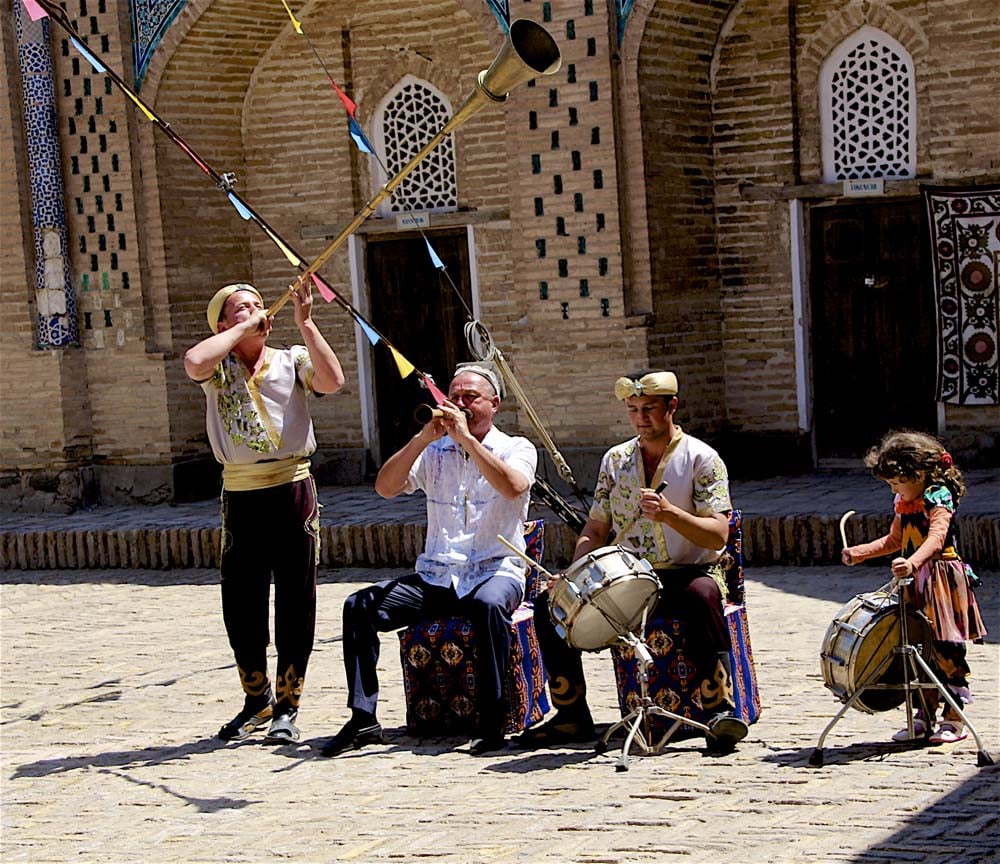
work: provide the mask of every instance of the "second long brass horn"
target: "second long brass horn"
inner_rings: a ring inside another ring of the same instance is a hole
[[[511,24],[504,44],[489,68],[479,73],[475,89],[444,127],[392,178],[384,184],[381,188],[302,273],[303,278],[316,272],[343,243],[438,145],[443,139],[487,104],[504,102],[513,88],[535,77],[554,74],[561,67],[561,54],[553,37],[540,25],[527,19],[516,19]],[[291,287],[266,311],[271,318],[291,298]]]

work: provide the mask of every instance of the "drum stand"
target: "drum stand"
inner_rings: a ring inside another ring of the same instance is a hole
[[[824,729],[809,760],[811,766],[820,767],[824,764],[823,743],[834,726],[854,704],[866,690],[903,690],[908,732],[911,739],[915,739],[915,732],[911,692],[916,691],[925,712],[929,717],[928,705],[923,694],[923,690],[937,690],[948,704],[958,715],[975,740],[978,749],[977,766],[984,767],[995,763],[985,747],[973,725],[969,722],[961,707],[948,690],[939,680],[926,662],[917,648],[909,643],[907,618],[902,586],[911,583],[912,579],[900,580],[897,592],[898,614],[900,633],[899,644],[893,648],[870,675],[862,683]],[[896,656],[902,657],[903,683],[878,683]],[[920,681],[921,670],[928,680]]]
[[[607,752],[610,738],[620,729],[628,728],[616,771],[627,771],[629,767],[629,753],[634,741],[638,743],[643,755],[658,754],[681,725],[685,724],[708,733],[709,729],[707,725],[671,712],[655,704],[648,694],[648,670],[654,661],[645,643],[635,633],[627,632],[618,639],[631,647],[636,658],[637,674],[641,690],[641,695],[638,705],[626,716],[611,726],[595,746],[596,753]],[[655,743],[651,739],[650,716],[658,716],[674,721],[663,735]],[[643,630],[645,623],[645,616],[643,616]]]

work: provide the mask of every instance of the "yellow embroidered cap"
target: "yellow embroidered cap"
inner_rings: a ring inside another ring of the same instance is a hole
[[[263,299],[259,291],[252,285],[245,283],[235,283],[226,286],[217,291],[210,301],[207,308],[207,317],[209,326],[213,333],[218,333],[218,325],[226,300],[234,293],[241,291],[249,291],[255,294],[263,304]]]
[[[675,396],[678,391],[678,383],[675,373],[667,371],[656,371],[645,374],[639,380],[623,376],[616,380],[614,388],[616,398],[622,400],[634,396]]]

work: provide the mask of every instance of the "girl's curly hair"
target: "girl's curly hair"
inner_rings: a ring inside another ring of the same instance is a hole
[[[927,485],[945,485],[951,492],[956,505],[967,489],[963,474],[953,461],[942,443],[934,437],[923,433],[905,430],[898,430],[887,433],[877,446],[870,449],[864,458],[864,463],[874,476],[883,480],[898,478],[916,480],[925,475]]]

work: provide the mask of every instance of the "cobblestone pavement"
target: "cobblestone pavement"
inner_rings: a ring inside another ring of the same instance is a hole
[[[880,575],[872,569],[763,567],[748,570],[748,612],[764,712],[736,753],[713,759],[693,739],[672,744],[661,755],[635,759],[629,772],[615,771],[616,752],[599,755],[583,745],[533,752],[510,749],[475,759],[463,740],[406,737],[398,649],[391,633],[384,640],[382,721],[388,731],[386,743],[329,760],[313,749],[346,718],[339,617],[342,601],[357,585],[393,574],[374,570],[329,571],[320,583],[318,635],[299,718],[305,740],[298,746],[268,747],[252,742],[225,745],[211,737],[242,701],[222,624],[216,576],[210,571],[8,571],[0,577],[2,608],[2,842],[3,862],[384,862],[618,864],[708,860],[724,862],[996,862],[1000,825],[1000,768],[978,768],[974,740],[945,747],[913,748],[886,743],[905,718],[902,709],[872,715],[850,710],[827,738],[823,768],[807,766],[819,735],[841,705],[823,686],[818,654],[828,625],[852,595],[876,589]],[[988,749],[1000,759],[1000,574],[986,573],[981,598],[991,635],[988,644],[969,647],[977,699],[969,713]],[[585,656],[595,715],[604,724],[617,718],[611,660],[607,651]]]

